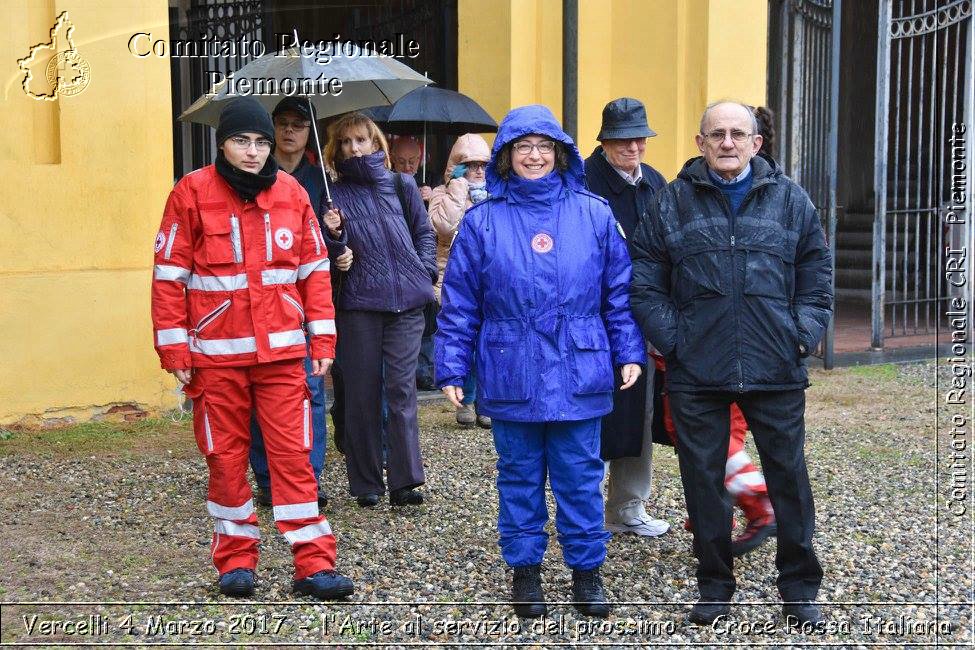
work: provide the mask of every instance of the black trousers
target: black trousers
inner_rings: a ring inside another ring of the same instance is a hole
[[[337,312],[338,349],[337,360],[341,368],[344,418],[344,448],[351,495],[356,497],[368,494],[384,494],[387,484],[390,490],[422,485],[425,480],[419,441],[416,381],[417,358],[424,324],[422,308],[417,308],[402,313],[343,310]],[[388,412],[386,431],[388,450],[386,461],[386,483],[383,479],[383,422],[382,411],[383,395],[386,400]]]
[[[804,424],[805,390],[768,392],[671,392],[670,405],[677,432],[677,452],[687,508],[694,532],[694,552],[698,562],[697,576],[699,592],[703,600],[729,601],[735,589],[731,549],[731,504],[727,496],[724,481],[729,441],[729,408],[735,402],[741,408],[756,443],[778,527],[776,565],[779,572],[777,586],[784,601],[815,600],[824,573],[811,546],[814,529],[814,506],[804,455]]]

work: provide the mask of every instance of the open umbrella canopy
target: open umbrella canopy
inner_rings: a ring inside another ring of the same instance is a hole
[[[432,134],[459,135],[466,133],[477,133],[496,132],[498,127],[492,117],[476,102],[468,96],[451,90],[426,86],[412,91],[401,98],[391,107],[385,106],[375,106],[364,111],[388,132],[396,134],[421,134],[425,131]]]
[[[252,95],[270,112],[284,96],[309,96],[320,119],[370,106],[391,104],[411,91],[431,83],[429,79],[396,60],[363,50],[350,44],[349,48],[330,55],[330,60],[326,63],[314,54],[304,56],[295,48],[257,58],[230,75],[214,83],[209,92],[202,96],[180,115],[179,120],[216,126],[225,102],[242,95]]]

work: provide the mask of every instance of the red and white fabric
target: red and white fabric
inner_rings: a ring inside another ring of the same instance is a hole
[[[733,404],[730,410],[730,436],[728,457],[726,462],[725,487],[736,505],[741,508],[749,522],[764,519],[775,518],[769,498],[764,476],[744,450],[747,428],[747,423],[739,407]],[[668,395],[663,396],[664,415],[664,427],[669,437],[676,445],[676,430],[671,416]],[[666,366],[662,357],[654,353],[653,358],[657,369],[666,372]]]
[[[305,190],[288,174],[280,171],[274,184],[251,201],[245,203],[210,165],[181,178],[169,196],[155,246],[155,262],[152,286],[152,312],[156,349],[166,370],[208,367],[236,367],[305,356],[305,330],[311,335],[311,354],[314,359],[334,358],[335,327],[326,247]]]
[[[305,190],[292,176],[280,171],[273,185],[245,203],[210,165],[183,177],[171,192],[155,242],[155,262],[152,285],[152,310],[155,344],[163,369],[193,369],[192,381],[183,390],[194,402],[194,433],[209,468],[207,510],[214,519],[212,547],[213,563],[221,574],[236,568],[256,568],[260,532],[247,478],[251,410],[256,410],[268,457],[276,526],[292,546],[296,580],[335,566],[336,546],[329,524],[317,509],[317,483],[308,458],[312,440],[311,413],[304,366],[307,331],[313,359],[335,358],[335,327],[326,247]]]
[[[274,518],[278,530],[290,543],[294,558],[296,580],[320,571],[334,569],[337,546],[329,524],[318,510],[317,485],[309,459],[312,432],[304,366],[302,360],[287,360],[236,368],[198,368],[184,391],[194,400],[194,433],[209,468],[207,510],[214,519],[214,530],[211,547],[214,564],[220,574],[238,568],[255,569],[258,559],[259,528],[247,475],[250,440],[249,430],[252,401],[262,430],[270,471]]]

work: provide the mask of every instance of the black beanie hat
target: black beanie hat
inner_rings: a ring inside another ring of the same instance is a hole
[[[274,127],[270,116],[265,108],[253,97],[246,96],[231,100],[221,112],[218,126],[216,132],[216,142],[219,147],[228,138],[243,133],[250,132],[259,134],[274,142]]]

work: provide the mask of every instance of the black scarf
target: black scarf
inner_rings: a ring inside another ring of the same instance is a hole
[[[252,173],[241,170],[230,164],[221,150],[218,152],[215,164],[217,171],[237,193],[244,201],[253,201],[260,192],[272,186],[275,181],[279,167],[273,155],[269,155],[266,163],[259,173]]]

